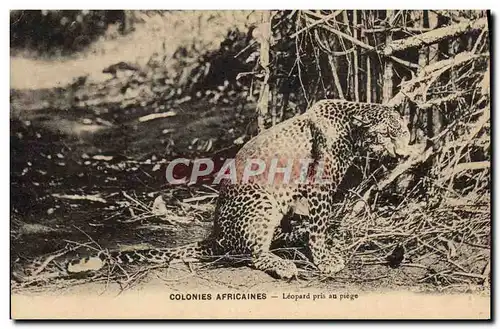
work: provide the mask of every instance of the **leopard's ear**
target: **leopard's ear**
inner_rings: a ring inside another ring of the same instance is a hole
[[[353,124],[359,127],[368,127],[370,124],[371,123],[367,120],[363,120],[364,118],[360,115],[354,115],[353,114],[352,119]]]

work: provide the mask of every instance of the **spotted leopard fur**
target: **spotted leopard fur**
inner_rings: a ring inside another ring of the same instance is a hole
[[[241,170],[246,160],[276,157],[283,159],[313,159],[306,175],[313,175],[318,169],[319,162],[323,164],[323,174],[330,179],[325,183],[308,182],[267,184],[256,179],[247,183],[228,184],[223,182],[215,210],[213,230],[209,237],[203,241],[176,248],[151,249],[112,253],[112,257],[119,262],[145,261],[149,262],[168,263],[173,259],[195,258],[200,259],[214,255],[232,255],[250,254],[251,265],[255,268],[285,279],[294,277],[297,273],[296,265],[290,260],[282,258],[271,252],[270,247],[284,215],[290,212],[299,198],[307,199],[309,213],[302,232],[289,232],[287,240],[304,239],[312,261],[322,273],[332,274],[344,269],[344,261],[338,248],[339,240],[328,244],[327,227],[333,208],[333,195],[356,154],[356,139],[363,138],[375,152],[386,152],[392,156],[403,156],[407,154],[410,135],[405,121],[395,109],[378,104],[352,102],[339,100],[321,100],[313,105],[304,113],[279,124],[263,132],[246,143],[236,156],[236,168]],[[83,260],[68,265],[68,271],[77,273]],[[106,258],[102,253],[99,258],[103,265]]]

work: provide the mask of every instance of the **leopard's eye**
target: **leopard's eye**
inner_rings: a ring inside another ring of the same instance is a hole
[[[377,136],[377,140],[379,138],[386,138],[390,136],[387,132],[381,132],[375,136]]]
[[[390,132],[389,128],[385,128],[387,129],[381,129],[378,133],[378,135],[385,137],[386,137],[390,136]]]

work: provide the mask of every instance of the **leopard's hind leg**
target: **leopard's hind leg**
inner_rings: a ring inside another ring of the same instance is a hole
[[[257,187],[253,189],[246,187],[241,190],[235,191],[241,198],[239,199],[229,198],[219,207],[218,220],[221,230],[220,238],[216,239],[223,244],[224,249],[231,250],[236,253],[246,253],[250,252],[252,266],[276,277],[288,279],[297,275],[297,269],[294,263],[290,260],[284,259],[272,253],[270,250],[271,243],[273,239],[275,228],[279,225],[283,215],[278,202],[271,194],[264,190]],[[241,199],[247,200],[242,204]]]

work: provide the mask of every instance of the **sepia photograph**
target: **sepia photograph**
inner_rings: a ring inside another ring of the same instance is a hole
[[[490,68],[492,47],[492,16],[489,10],[98,10],[50,10],[10,10],[10,315],[12,319],[158,319],[162,320],[221,319],[397,320],[406,319],[491,320],[492,172]]]

